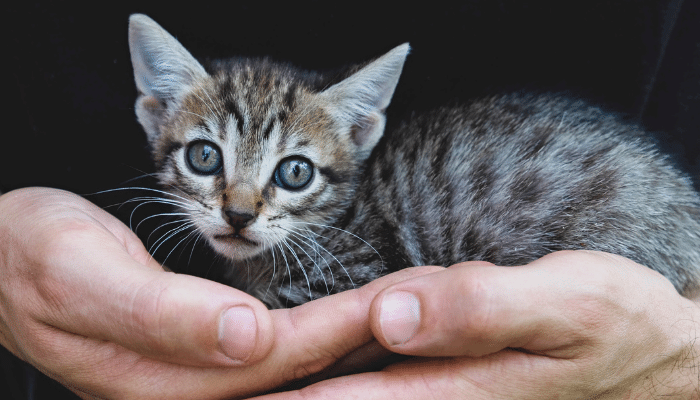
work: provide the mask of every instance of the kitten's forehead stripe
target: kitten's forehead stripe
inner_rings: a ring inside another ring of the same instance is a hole
[[[195,122],[195,126],[196,126],[210,133],[211,132],[209,126],[204,119],[200,119]]]
[[[349,177],[342,173],[338,173],[331,168],[327,167],[319,167],[318,169],[321,174],[327,177],[330,183],[334,184],[345,183],[349,181]]]
[[[296,103],[296,93],[297,85],[293,83],[287,88],[287,90],[284,96],[284,104],[287,109],[293,109]]]
[[[244,115],[241,110],[234,95],[234,87],[233,82],[229,79],[224,79],[220,87],[219,94],[219,98],[223,99],[223,107],[226,113],[233,116],[237,123],[238,134],[243,134],[244,130]]]
[[[267,126],[263,132],[262,137],[264,140],[268,140],[273,129],[275,125],[277,119],[276,117],[269,120],[268,121]]]

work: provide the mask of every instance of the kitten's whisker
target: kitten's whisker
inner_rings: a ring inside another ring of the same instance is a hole
[[[174,246],[165,258],[162,263],[164,265],[169,257],[182,242],[189,238],[194,234],[196,233],[196,230],[194,230],[189,233]]]
[[[351,276],[347,270],[341,262],[329,251],[323,246],[319,244],[318,245],[319,247],[329,255],[338,263],[349,279],[354,289],[356,287],[353,280]],[[318,236],[324,237],[322,236],[317,234],[309,230],[309,232],[311,232]]]
[[[307,256],[314,264],[314,265],[319,272],[320,273],[327,291],[328,296],[330,293],[330,291],[327,284],[325,276],[323,272],[316,262],[303,248],[303,247],[296,242],[292,239],[288,237],[287,236],[286,240],[289,240],[291,243],[296,245]],[[295,233],[290,231],[290,233],[294,234]]]
[[[333,271],[330,265],[326,259],[326,257],[323,257],[318,250],[319,248],[329,253],[331,253],[321,245],[312,235],[319,236],[311,230],[307,228],[303,228],[303,232],[307,234],[300,233],[303,237],[307,238],[313,245],[314,249],[319,256],[323,259],[327,266],[331,275],[332,284],[331,285],[331,291],[335,286],[335,281]],[[348,272],[343,265],[336,259],[338,263],[345,272],[354,288],[354,283]]]
[[[368,246],[377,254],[380,259],[382,266],[380,272],[380,274],[383,270],[384,266],[384,261],[380,253],[369,243],[365,240],[349,231],[339,228],[327,225],[322,224],[318,224],[306,222],[302,222],[302,224],[311,225],[326,228],[332,229],[346,233],[356,238],[364,243]]]
[[[138,223],[134,229],[133,228],[134,233],[137,233],[139,228],[142,223],[149,219],[150,219],[163,216],[187,216],[190,214],[186,213],[158,213],[160,214],[155,214],[147,217],[143,219]]]
[[[193,223],[185,223],[170,230],[161,236],[149,249],[149,254],[154,255],[163,243],[164,243],[177,234],[195,225]],[[152,248],[155,247],[155,249]]]
[[[121,188],[116,188],[99,191],[89,195],[97,195],[116,191],[131,190],[140,190],[154,192],[166,195],[167,196],[172,196],[178,198],[186,203],[192,201],[191,199],[181,196],[165,191],[157,189],[142,187],[125,187]]]
[[[287,300],[291,295],[292,281],[291,270],[286,256],[283,248],[282,248],[280,243],[277,243],[277,246],[280,250],[282,256],[285,262],[287,273],[289,277],[289,287],[287,296]],[[278,291],[278,296],[280,295],[282,287],[282,285],[280,285],[280,287]]]
[[[196,209],[188,207],[188,205],[166,199],[163,199],[151,197],[142,197],[140,198],[134,198],[121,203],[119,203],[119,209],[126,204],[139,201],[140,203],[133,208],[130,214],[129,219],[130,228],[132,228],[132,223],[135,212],[142,206],[150,204],[161,204],[170,205],[182,208],[182,209],[191,211],[195,211]]]
[[[176,220],[163,223],[154,229],[153,230],[146,239],[146,243],[148,243],[153,234],[162,228],[168,225],[171,225],[181,223],[185,223],[190,222],[186,219],[180,219]]]
[[[122,183],[122,184],[126,184],[137,180],[146,178],[148,177],[155,178],[154,174],[146,173],[142,174],[144,175],[137,176],[129,179],[123,182]],[[144,171],[139,171],[142,172]]]
[[[134,207],[134,208],[130,214],[129,219],[129,228],[133,231],[135,231],[132,224],[134,215],[137,209],[144,205],[151,204],[161,203],[162,204],[170,204],[166,202],[154,201],[145,201]],[[136,230],[137,228],[138,230],[138,224],[137,226]]]
[[[266,299],[276,274],[276,259],[275,255],[276,247],[272,245],[271,250],[273,261],[273,273],[270,279],[270,281],[266,290],[264,297]],[[266,243],[267,246],[270,243]],[[279,297],[279,292],[278,295]]]
[[[187,265],[190,266],[193,254],[196,247],[196,244],[202,236],[203,234],[203,232],[199,232],[197,236],[195,237],[190,254]]]
[[[321,246],[314,240],[306,236],[299,232],[290,229],[282,228],[284,230],[294,235],[299,238],[312,249],[319,258],[325,262],[327,266],[331,276],[332,280],[331,291],[334,286],[334,277],[332,269],[326,258],[322,256],[320,252],[316,249]],[[322,276],[329,295],[330,293],[325,277],[325,276],[315,260],[307,253],[302,249],[302,250],[314,263]],[[297,244],[300,248],[302,247]]]
[[[168,198],[157,197],[151,196],[142,196],[129,199],[119,203],[115,203],[104,207],[106,208],[118,206],[118,210],[126,204],[143,200],[144,204],[158,203],[170,205],[177,206],[186,210],[194,211],[197,209],[192,206],[192,203],[189,199],[187,202]],[[136,207],[137,209],[140,205]]]
[[[313,297],[311,293],[310,282],[307,274],[303,265],[292,248],[291,247],[287,242],[287,241],[286,237],[282,242],[289,250],[296,260],[305,277],[309,294],[309,301],[313,300]]]
[[[148,201],[152,202],[165,204],[178,206],[188,210],[196,210],[193,208],[191,203],[186,203],[182,201],[178,200],[149,196],[143,196],[141,197],[135,197],[118,204],[122,205],[133,202],[140,201]]]

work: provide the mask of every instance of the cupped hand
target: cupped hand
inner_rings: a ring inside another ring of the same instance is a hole
[[[483,262],[464,263],[430,274],[403,281],[383,290],[373,301],[371,311],[372,331],[379,342],[392,351],[418,357],[388,367],[381,371],[347,376],[318,383],[297,391],[275,394],[260,399],[327,399],[334,398],[399,399],[403,400],[432,398],[449,399],[700,399],[700,344],[696,343],[700,325],[700,310],[697,304],[679,295],[668,281],[660,275],[627,259],[609,254],[583,251],[554,253],[523,267],[499,267]]]
[[[71,193],[46,188],[28,188],[0,195],[0,343],[16,355],[65,385],[84,398],[116,398],[151,399],[186,398],[209,399],[240,397],[267,390],[322,370],[372,339],[367,313],[372,300],[381,289],[395,283],[436,269],[412,269],[382,279],[364,287],[290,310],[269,311],[256,299],[232,288],[199,278],[166,272],[152,259],[136,236],[118,220],[89,202]]]

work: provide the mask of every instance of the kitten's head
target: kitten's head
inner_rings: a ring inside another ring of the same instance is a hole
[[[390,101],[399,78],[409,47],[405,43],[336,83],[320,75],[304,72],[265,60],[238,60],[214,63],[208,71],[174,38],[144,14],[130,17],[129,36],[130,49],[139,96],[136,103],[136,114],[148,137],[161,182],[182,203],[181,208],[217,251],[230,258],[239,260],[251,257],[275,246],[292,233],[313,224],[327,224],[343,212],[352,198],[362,165],[383,134],[385,122],[384,112]]]

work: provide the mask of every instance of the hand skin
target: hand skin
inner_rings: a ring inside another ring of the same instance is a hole
[[[240,291],[206,280],[164,271],[149,255],[137,237],[118,220],[89,202],[71,193],[47,188],[27,188],[0,195],[0,343],[14,354],[71,389],[82,398],[155,399],[183,398],[214,399],[241,397],[263,392],[322,370],[372,339],[367,310],[378,292],[391,284],[440,269],[436,267],[413,268],[376,281],[362,288],[326,298],[295,309],[269,311],[259,301]]]
[[[608,254],[584,251],[552,253],[526,266],[511,268],[499,267],[483,262],[462,263],[434,273],[403,281],[383,290],[371,303],[371,329],[379,342],[394,352],[420,357],[392,365],[380,371],[340,377],[317,383],[299,390],[260,397],[256,400],[303,399],[508,399],[700,399],[700,344],[696,343],[700,319],[699,305],[677,294],[670,282],[657,273],[624,258]]]

